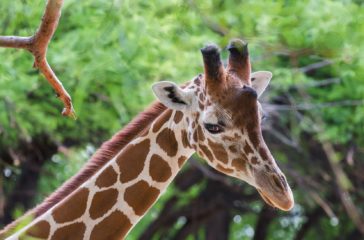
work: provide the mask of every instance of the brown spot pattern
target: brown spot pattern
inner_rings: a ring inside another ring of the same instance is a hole
[[[125,190],[124,200],[128,203],[128,205],[133,208],[135,213],[140,216],[144,214],[148,209],[156,200],[160,192],[159,190],[153,187],[149,186],[149,185],[146,181],[142,180],[129,187]]]
[[[230,147],[229,145],[229,150],[234,153],[238,152],[237,151],[237,149],[235,145],[231,145]]]
[[[187,157],[183,156],[182,156],[178,158],[178,166],[180,167],[184,164],[187,159]]]
[[[198,134],[196,129],[193,133],[193,138],[194,142],[198,142],[198,138],[197,134]]]
[[[47,239],[50,233],[50,225],[47,221],[43,220],[38,222],[30,228],[23,234],[18,238],[21,240],[25,240],[30,238],[30,237],[38,239]]]
[[[255,124],[249,124],[247,125],[247,129],[248,135],[250,140],[253,145],[253,146],[257,147],[259,144],[259,135],[257,130],[256,129]]]
[[[265,148],[261,147],[259,149],[259,153],[263,160],[264,161],[268,161],[269,157],[268,158],[268,154]]]
[[[127,182],[135,178],[140,174],[143,169],[146,158],[149,151],[150,145],[150,139],[146,139],[141,142],[135,145],[132,145],[128,148],[120,155],[118,156],[116,161],[119,167],[121,173],[120,176],[120,181],[123,183]]]
[[[202,144],[200,144],[199,147],[202,151],[206,157],[208,161],[212,162],[213,160],[213,156],[209,149],[204,145]]]
[[[245,141],[244,151],[246,155],[251,154],[249,153],[254,153],[252,149],[247,141]]]
[[[199,109],[202,110],[204,109],[204,107],[203,103],[199,101],[198,103],[199,105]]]
[[[85,224],[81,222],[77,222],[72,224],[61,227],[56,230],[51,238],[53,240],[81,240],[83,239],[86,228]]]
[[[216,168],[217,170],[226,174],[230,174],[234,172],[232,169],[225,168],[225,167],[219,164],[217,164]]]
[[[203,132],[201,126],[198,126],[197,130],[199,139],[200,141],[204,141],[205,139],[204,133]]]
[[[269,165],[264,165],[265,169],[267,172],[271,172],[271,169]]]
[[[121,212],[117,210],[116,210],[100,222],[95,226],[91,233],[90,240],[99,240],[103,239],[114,240],[124,239],[125,236],[129,230],[132,226],[131,222],[130,221],[126,215]]]
[[[246,166],[247,162],[246,160],[241,158],[236,158],[238,159],[233,159],[232,164],[233,167],[238,170],[244,172],[246,172]]]
[[[174,133],[171,129],[167,128],[166,128],[162,130],[157,137],[156,141],[161,148],[166,152],[168,156],[172,157],[176,155],[178,148],[178,144]]]
[[[101,172],[101,173],[97,178],[95,182],[95,185],[100,188],[108,187],[113,185],[117,180],[117,174],[113,168],[112,166],[109,166]]]
[[[259,161],[256,157],[252,157],[251,159],[251,163],[255,165],[259,163]]]
[[[223,137],[222,135],[222,140],[225,141],[234,141],[234,137],[228,136],[229,135],[224,135]]]
[[[167,110],[163,115],[158,118],[157,119],[153,125],[153,128],[152,129],[154,133],[158,132],[160,129],[168,119],[170,119],[172,112],[172,110]]]
[[[188,139],[186,130],[181,130],[182,143],[184,148],[190,147],[190,145]]]
[[[91,204],[90,211],[89,209],[90,216],[92,219],[96,219],[102,216],[116,204],[118,196],[118,191],[115,189],[108,189],[96,193],[93,198]]]
[[[177,124],[181,121],[183,117],[183,113],[180,111],[176,111],[175,115],[174,116],[174,122]]]
[[[224,147],[220,144],[215,143],[211,141],[208,138],[208,144],[213,153],[218,161],[220,161],[226,164],[227,162],[228,164],[228,155]]]
[[[87,203],[87,199],[89,194],[89,190],[85,188],[81,188],[73,193],[62,204],[56,207],[53,211],[52,215],[54,219],[57,223],[62,223],[69,222],[78,218],[82,216],[86,209]]]
[[[153,154],[150,161],[149,173],[151,177],[154,181],[160,182],[164,182],[168,180],[171,177],[172,173],[171,169],[167,162],[160,157],[159,155]]]
[[[204,99],[204,97],[202,93],[201,92],[199,95],[199,99],[202,103]]]

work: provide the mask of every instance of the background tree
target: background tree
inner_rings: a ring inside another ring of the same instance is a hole
[[[214,42],[225,47],[230,38],[239,37],[249,41],[254,70],[270,70],[274,75],[270,88],[264,96],[263,106],[268,116],[264,124],[266,142],[288,178],[295,195],[296,207],[287,214],[267,207],[251,187],[237,180],[221,176],[197,159],[190,161],[171,187],[158,203],[131,233],[129,239],[313,239],[319,236],[323,239],[362,239],[364,231],[363,222],[364,118],[364,47],[361,42],[364,37],[363,19],[364,13],[361,1],[306,0],[302,1],[236,1],[232,0],[190,1],[150,1],[66,0],[58,28],[50,45],[48,60],[71,94],[78,118],[76,122],[59,116],[60,103],[37,70],[30,68],[31,56],[17,50],[0,48],[0,166],[2,173],[0,180],[0,219],[3,224],[20,215],[75,173],[102,142],[107,139],[154,99],[150,87],[153,82],[167,79],[181,83],[190,79],[203,69],[199,49],[207,42]],[[0,6],[0,35],[30,36],[38,26],[44,7],[44,0],[18,1],[3,0]]]

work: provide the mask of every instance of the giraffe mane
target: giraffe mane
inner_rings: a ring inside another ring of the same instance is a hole
[[[25,215],[6,226],[0,233],[0,239],[3,235],[7,235],[23,220],[29,218],[35,218],[41,215],[65,198],[92,176],[103,166],[108,162],[130,142],[152,123],[160,114],[166,110],[166,108],[161,102],[155,102],[149,106],[146,110],[142,112],[121,130],[115,134],[112,138],[102,144],[100,148],[96,152],[80,171],[70,179],[64,183],[54,192],[44,200],[44,201],[34,208],[28,211]]]

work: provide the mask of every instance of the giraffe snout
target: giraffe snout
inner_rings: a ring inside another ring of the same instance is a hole
[[[294,204],[294,198],[291,190],[285,177],[282,173],[278,172],[269,173],[263,172],[258,172],[256,175],[256,180],[258,192],[259,192],[265,202],[273,207],[275,207],[285,211],[288,211],[293,208]]]

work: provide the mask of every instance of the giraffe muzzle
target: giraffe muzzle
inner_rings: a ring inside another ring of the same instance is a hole
[[[260,171],[261,172],[257,172],[256,181],[257,185],[257,189],[259,193],[265,202],[271,206],[280,209],[284,211],[288,211],[292,209],[294,205],[294,198],[291,189],[288,184],[286,179],[283,174],[279,172],[277,173],[268,173]]]

